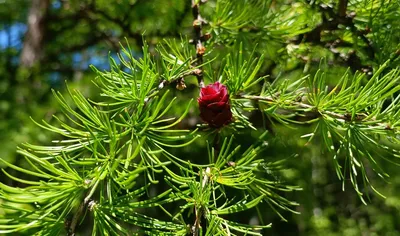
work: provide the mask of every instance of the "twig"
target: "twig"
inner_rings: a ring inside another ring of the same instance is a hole
[[[334,55],[341,58],[353,71],[362,70],[370,70],[370,66],[362,65],[362,61],[360,57],[353,51],[346,56],[343,55],[336,50],[332,44],[325,44],[322,40],[321,32],[326,31],[330,31],[337,30],[340,24],[349,27],[352,33],[358,37],[366,44],[365,51],[369,58],[369,59],[373,60],[375,56],[375,51],[372,42],[364,35],[369,32],[368,30],[364,31],[358,30],[353,21],[355,14],[351,13],[347,14],[347,10],[348,0],[339,0],[337,12],[330,6],[323,4],[319,5],[319,10],[323,13],[322,18],[322,22],[318,25],[312,30],[303,34],[300,34],[298,38],[294,43],[299,43],[303,41],[329,48]]]
[[[352,114],[346,113],[347,114],[342,114],[330,111],[323,110],[319,110],[314,106],[305,103],[299,102],[291,102],[290,105],[299,106],[297,107],[313,110],[321,115],[326,115],[331,117],[334,118],[343,120],[345,122],[351,121],[362,122],[367,121],[365,118],[368,116],[365,114],[358,114],[355,118],[354,120],[351,115]],[[243,98],[252,100],[263,101],[272,102],[270,103],[276,102],[275,99],[269,96],[265,96],[243,95],[238,95],[239,98]],[[378,122],[376,125],[385,129],[386,130],[393,130],[393,129],[390,125],[386,123]],[[372,121],[376,118],[372,118],[370,120]]]
[[[94,202],[90,200],[92,196],[96,189],[99,182],[97,179],[94,185],[94,186],[85,193],[85,197],[79,206],[78,209],[73,216],[71,222],[67,222],[66,226],[65,227],[67,231],[67,236],[75,236],[76,228],[80,219],[82,215],[88,207],[92,209]],[[85,180],[85,184],[88,185],[93,181],[91,180]]]
[[[338,6],[338,13],[339,17],[346,17],[346,13],[347,9],[348,0],[340,0]]]
[[[67,235],[70,236],[75,236],[76,227],[78,223],[78,222],[82,215],[88,204],[88,202],[84,201],[82,201],[78,209],[74,215],[70,223],[70,224],[67,225]]]
[[[206,1],[192,0],[192,12],[194,20],[193,23],[194,33],[194,37],[193,42],[195,46],[196,50],[196,56],[197,60],[196,62],[200,73],[196,74],[197,79],[198,81],[199,87],[204,87],[203,70],[201,65],[203,64],[203,56],[205,53],[206,48],[204,47],[203,42],[205,38],[202,33],[202,26],[205,22],[200,13],[200,3],[204,3]]]
[[[213,144],[214,152],[214,157],[217,158],[220,152],[221,147],[220,144],[220,133],[219,131],[221,130],[218,130],[215,137],[214,138]]]
[[[198,75],[202,73],[202,71],[200,69],[196,68],[192,70],[191,70],[179,75],[179,76],[175,78],[168,81],[169,80],[165,80],[165,79],[160,82],[157,89],[160,90],[164,88],[166,86],[176,81],[179,82],[179,80],[183,80],[185,76],[186,77],[192,75],[198,76]]]
[[[240,98],[243,98],[253,100],[258,100],[270,102],[275,102],[275,99],[269,96],[263,96],[245,95],[239,95]],[[340,119],[346,120],[349,118],[345,115],[329,111],[317,111],[321,113],[322,112],[332,117]],[[311,109],[315,109],[315,107],[311,105],[299,102],[292,102],[291,105],[294,105],[302,108]]]
[[[192,225],[192,230],[193,236],[198,236],[200,227],[201,227],[201,219],[203,216],[204,210],[201,205],[200,207],[195,206],[195,217],[196,217],[193,227]],[[210,167],[207,167],[205,171],[203,173],[203,177],[201,185],[201,190],[203,193],[206,186],[209,181],[209,177],[211,173],[211,171]],[[214,155],[217,156],[220,150],[220,141],[219,143],[220,137],[219,133],[218,131],[213,141]]]
[[[179,89],[185,86],[183,81],[184,77],[191,75],[196,76],[199,86],[200,87],[204,87],[203,70],[202,63],[203,65],[203,56],[205,53],[206,48],[204,47],[203,42],[208,40],[210,38],[210,34],[204,34],[203,36],[202,29],[203,24],[207,22],[201,17],[200,10],[200,5],[206,2],[206,0],[192,0],[192,12],[194,20],[193,23],[194,35],[194,39],[190,39],[190,43],[194,44],[196,49],[196,59],[194,69],[176,78],[169,81],[165,80],[161,81],[158,87],[158,90],[162,89],[170,83],[177,82],[177,88]]]
[[[195,216],[196,218],[193,226],[192,227],[192,235],[194,236],[198,236],[199,234],[199,230],[201,226],[201,218],[203,217],[203,213],[204,211],[201,206],[199,207],[195,206]],[[209,176],[211,172],[211,170],[208,166],[204,172],[204,173],[201,186],[201,190],[204,191],[204,189],[206,186],[209,180]]]
[[[67,236],[75,236],[76,230],[76,228],[81,217],[88,205],[89,201],[86,201],[86,197],[81,203],[72,218],[71,221],[66,221],[65,227],[67,231]]]

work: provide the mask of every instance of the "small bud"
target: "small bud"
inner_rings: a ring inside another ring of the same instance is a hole
[[[198,76],[202,74],[202,70],[198,68],[197,68],[193,70],[193,74]]]
[[[232,161],[230,161],[226,164],[231,167],[235,167],[236,165],[236,163]]]
[[[164,80],[159,84],[158,89],[160,90],[164,88],[165,84],[165,83],[168,81]]]
[[[193,27],[198,28],[201,26],[202,22],[200,20],[196,19],[193,21]]]
[[[347,16],[352,19],[356,17],[356,12],[350,12]]]
[[[197,46],[196,53],[199,55],[204,55],[206,50],[206,48],[202,45],[201,44]]]
[[[344,116],[345,120],[350,121],[352,117],[353,116],[349,113],[348,113],[344,114]]]
[[[362,72],[368,74],[366,73],[370,72],[370,69],[368,68],[361,68],[361,70]]]
[[[85,179],[84,182],[84,183],[86,186],[91,185],[89,184],[93,181],[89,179]]]
[[[96,205],[96,202],[92,200],[88,203],[88,207],[89,211],[93,211],[93,209]]]
[[[184,90],[186,88],[186,84],[184,83],[184,79],[183,78],[177,81],[176,89],[180,90]]]
[[[206,41],[210,39],[211,38],[211,34],[209,33],[205,33],[207,34],[204,34],[201,38],[202,41]]]

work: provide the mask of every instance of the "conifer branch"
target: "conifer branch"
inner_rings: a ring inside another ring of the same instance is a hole
[[[171,80],[165,80],[165,79],[161,81],[157,88],[159,90],[163,89],[164,88],[170,84],[175,83],[173,82],[181,83],[181,81],[183,81],[185,77],[190,76],[198,76],[203,73],[202,72],[201,69],[196,68],[192,70],[185,73],[178,77]]]
[[[197,207],[199,206],[195,206],[195,216],[196,218],[193,226],[192,229],[193,236],[198,236],[200,227],[201,227],[201,218],[203,217],[204,211],[203,206]],[[209,181],[209,177],[211,173],[211,171],[210,167],[207,167],[205,171],[203,173],[203,177],[201,181],[201,187],[203,193]],[[214,151],[214,155],[216,158],[219,154],[221,148],[220,145],[220,135],[218,131],[215,137],[213,144]]]
[[[263,101],[271,102],[271,103],[275,102],[275,99],[270,96],[265,96],[247,95],[239,95],[238,97],[252,100]],[[329,111],[320,111],[318,112],[322,112],[332,117],[340,119],[346,120],[349,118],[345,115]],[[289,104],[296,106],[297,106],[300,108],[310,109],[314,109],[316,108],[308,104],[299,102],[292,102]]]
[[[193,227],[192,225],[192,230],[193,236],[198,236],[201,225],[201,220],[203,216],[204,211],[203,206],[200,205],[200,206],[195,205],[195,221]],[[211,170],[208,166],[205,171],[203,173],[203,177],[201,181],[201,188],[203,192],[206,187],[207,185],[209,180],[209,176],[211,172]]]
[[[75,214],[74,214],[70,223],[68,224],[67,225],[67,235],[70,236],[75,236],[76,231],[76,227],[82,215],[87,207],[88,203],[89,202],[83,201],[82,201],[78,208],[78,209]]]
[[[312,30],[298,36],[298,40],[295,41],[299,43],[299,42],[303,41],[308,42],[328,48],[336,56],[342,58],[347,65],[354,71],[361,70],[370,70],[369,66],[363,65],[360,56],[357,55],[355,51],[349,51],[348,56],[344,56],[336,50],[335,46],[337,46],[336,43],[324,43],[322,40],[322,31],[330,31],[337,30],[340,24],[349,27],[352,33],[361,39],[365,44],[365,51],[369,59],[373,60],[375,56],[375,50],[371,41],[364,35],[369,31],[364,31],[358,30],[353,21],[355,14],[354,12],[347,14],[347,10],[348,0],[339,0],[337,12],[330,6],[325,4],[319,4],[319,10],[325,14],[322,18],[322,22],[318,25]],[[338,39],[332,42],[342,42]]]
[[[90,200],[90,199],[94,192],[97,186],[98,180],[97,180],[96,184],[90,189],[87,192],[84,199],[83,200],[80,204],[77,210],[74,214],[70,222],[66,225],[67,235],[70,236],[75,236],[77,226],[79,221],[84,213],[88,207],[89,206],[93,205],[94,202]],[[88,183],[92,182],[89,180],[84,181]]]
[[[204,47],[203,42],[205,40],[205,36],[203,36],[202,29],[202,27],[205,22],[205,20],[201,17],[200,10],[200,3],[204,3],[207,1],[193,0],[192,1],[192,12],[194,20],[193,23],[194,35],[193,44],[195,45],[196,51],[196,56],[197,60],[196,63],[198,67],[199,65],[199,71],[195,75],[198,81],[199,87],[204,87],[203,70],[201,65],[203,64],[203,56],[205,53],[206,48]]]
[[[319,110],[314,106],[305,103],[293,101],[294,102],[290,102],[290,105],[299,107],[300,108],[308,109],[316,112],[321,115],[326,115],[333,118],[342,120],[346,122],[354,121],[357,122],[363,122],[368,121],[364,119],[368,116],[365,114],[359,114],[353,119],[351,115],[352,114],[347,113],[345,114],[341,114],[336,112],[324,110]],[[239,98],[243,98],[251,100],[262,101],[264,101],[272,103],[276,102],[276,100],[270,96],[266,96],[246,95],[238,95]],[[393,128],[389,125],[386,123],[376,123],[377,127],[382,127],[386,130],[392,130]],[[370,118],[370,120],[374,120],[374,118]]]

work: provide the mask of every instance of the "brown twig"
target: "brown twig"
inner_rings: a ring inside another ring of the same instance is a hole
[[[75,236],[76,228],[78,222],[87,206],[87,202],[83,201],[82,201],[77,211],[73,216],[72,220],[67,225],[67,235],[70,236]]]
[[[346,17],[347,13],[346,15],[348,0],[340,0],[338,6],[338,13],[339,17]]]
[[[195,69],[188,71],[182,74],[178,77],[175,78],[168,81],[169,80],[162,80],[158,86],[158,90],[160,90],[164,88],[166,86],[174,82],[176,82],[178,83],[186,77],[189,76],[193,75],[197,77],[202,71],[200,69],[196,68]]]
[[[205,22],[200,13],[200,3],[204,3],[205,1],[196,0],[192,0],[192,12],[194,20],[193,23],[194,33],[194,37],[193,42],[195,46],[196,50],[196,55],[197,61],[196,59],[197,68],[200,70],[198,74],[195,75],[198,81],[199,87],[204,87],[203,70],[201,65],[203,64],[203,56],[205,53],[206,49],[203,44],[203,42],[205,38],[202,33],[202,27]]]
[[[76,228],[81,217],[88,205],[88,201],[84,200],[83,200],[79,206],[77,210],[73,216],[71,220],[72,221],[67,221],[65,227],[67,231],[67,236],[75,236],[76,230]]]
[[[74,214],[71,220],[72,221],[66,221],[65,226],[67,232],[67,236],[75,236],[76,230],[77,224],[78,226],[79,221],[86,210],[87,209],[91,210],[93,208],[94,202],[91,198],[92,194],[94,193],[94,189],[96,189],[98,183],[98,179],[95,184],[92,188],[95,188],[89,190],[85,192],[85,197],[81,202],[77,210]],[[93,181],[91,180],[85,180],[85,184],[88,185]]]

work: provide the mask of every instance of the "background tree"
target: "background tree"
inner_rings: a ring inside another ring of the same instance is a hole
[[[108,58],[103,56],[110,52],[114,58],[120,49],[119,45],[126,37],[140,57],[140,49],[143,45],[142,34],[146,31],[147,38],[153,46],[160,39],[172,37],[179,37],[179,33],[186,33],[180,29],[185,17],[190,16],[190,2],[184,1],[174,1],[169,3],[171,7],[169,11],[158,9],[162,1],[126,1],[113,3],[98,1],[49,1],[45,0],[25,1],[4,1],[0,3],[1,19],[1,78],[1,111],[0,140],[3,145],[0,153],[6,158],[15,159],[15,145],[34,139],[46,142],[50,140],[48,135],[37,135],[41,133],[30,121],[29,115],[36,119],[41,119],[45,113],[50,118],[55,111],[52,107],[56,106],[50,92],[50,88],[63,89],[66,80],[73,87],[80,87],[90,95],[92,90],[90,79],[93,75],[88,65],[94,64],[100,69],[108,68]],[[191,23],[186,21],[187,25]]]
[[[257,180],[272,176],[271,184],[288,183],[302,187],[303,191],[279,193],[278,197],[297,201],[300,206],[286,208],[301,212],[300,216],[284,211],[273,214],[268,206],[274,198],[262,199],[252,193],[242,208],[218,209],[220,215],[250,208],[245,216],[238,214],[228,217],[236,222],[267,225],[270,221],[274,227],[263,232],[274,234],[343,234],[350,235],[371,234],[397,234],[396,166],[397,150],[397,75],[399,36],[398,30],[399,3],[395,1],[240,1],[236,2],[217,0],[201,5],[200,16],[190,1],[175,1],[170,3],[173,9],[166,7],[164,1],[117,1],[113,4],[96,1],[33,1],[29,7],[25,1],[2,2],[3,35],[11,37],[26,28],[25,42],[9,39],[3,48],[4,59],[2,100],[4,136],[7,141],[13,132],[18,142],[27,140],[27,134],[37,136],[38,129],[26,125],[27,113],[40,117],[47,112],[47,128],[55,132],[34,137],[43,143],[51,139],[89,137],[89,146],[82,141],[51,148],[29,145],[18,152],[29,160],[18,164],[33,172],[21,171],[15,165],[5,170],[27,180],[4,178],[8,183],[22,187],[38,185],[45,193],[22,207],[33,214],[10,224],[9,217],[16,212],[6,199],[28,203],[21,189],[12,189],[3,184],[4,230],[34,227],[27,234],[41,230],[46,233],[66,230],[59,223],[67,224],[66,231],[76,228],[82,216],[81,211],[92,210],[86,219],[103,227],[99,232],[134,229],[109,219],[123,219],[122,212],[137,216],[126,221],[144,229],[160,230],[145,224],[138,206],[152,206],[184,198],[212,206],[202,200],[210,198],[201,194],[219,191],[202,181],[214,170],[201,165],[213,162],[230,177],[232,169],[239,172],[243,178],[232,175],[231,181],[248,181],[254,177],[240,172],[246,165],[247,149],[261,155],[256,166],[263,167],[262,172],[252,171]],[[201,125],[196,133],[176,136],[156,133],[164,126],[194,131],[201,122],[194,103],[160,108],[175,96],[180,102],[197,96],[200,91],[197,87],[203,76],[206,85],[218,79],[228,87],[234,120],[213,143],[205,144],[215,133]],[[127,131],[119,125],[129,123],[125,114],[141,113],[134,109],[153,112],[169,107],[164,120],[157,116],[131,118],[151,144],[141,154],[141,139],[103,139]],[[141,162],[119,168],[110,164],[105,178],[93,166],[110,157],[117,149],[116,160],[130,160],[128,155],[119,159],[119,155],[140,152]],[[61,88],[68,77],[71,92],[78,85],[95,103],[91,104],[79,93],[72,92],[72,99],[65,101],[60,93],[53,100],[49,95],[49,86]],[[96,55],[104,58],[108,50],[112,51],[111,58],[116,58],[123,37],[127,37],[131,50],[126,45],[119,65],[112,60],[110,72],[99,72],[106,67]],[[184,225],[166,224],[172,219],[153,209],[144,212],[156,218],[166,232],[186,232]],[[143,86],[143,74],[153,79],[135,94],[121,80],[127,73]],[[135,186],[129,196],[137,196],[137,201],[127,203],[125,197],[111,204],[109,200],[124,193],[117,191],[122,186]],[[94,76],[85,70],[93,63],[98,69],[96,83],[102,90],[103,99],[87,82]],[[233,146],[241,145],[232,163],[223,159],[234,132]],[[54,101],[59,101],[65,112],[58,115],[65,132],[50,125],[58,122],[49,118],[59,109]],[[50,195],[55,188],[51,185],[41,186],[46,178],[59,183],[64,195]],[[169,148],[182,138],[194,141],[187,148]],[[236,196],[240,203],[242,190],[230,190],[227,186],[222,196]],[[34,59],[24,63],[24,52],[34,44]],[[136,186],[144,186],[157,180],[167,182],[146,188],[148,195],[144,195]],[[36,221],[37,215],[59,209],[49,219]],[[37,14],[36,26],[20,24],[33,14]],[[180,40],[180,34],[189,34],[193,26],[196,33],[192,37],[195,47],[184,37]],[[213,36],[207,42],[199,37],[199,28]],[[192,226],[201,223],[193,213],[186,222]],[[110,177],[113,170],[121,178],[110,183],[102,180]],[[40,42],[30,42],[34,30],[41,32]],[[177,126],[168,118],[186,113]],[[206,151],[208,147],[221,147],[220,156]],[[375,178],[392,174],[391,185]],[[78,159],[91,153],[97,155],[97,161]],[[124,172],[130,168],[139,169],[129,179]],[[375,194],[371,184],[388,198],[381,198]],[[160,142],[166,145],[163,158],[159,154]],[[112,210],[105,205],[93,205],[102,201],[119,209]],[[270,133],[262,136],[263,144],[256,142],[265,129]],[[189,201],[184,209],[198,211]],[[282,198],[275,206],[290,206]],[[220,224],[222,219],[212,218],[205,221]],[[159,170],[173,179],[159,178]],[[3,160],[10,160],[11,152],[5,152]],[[170,213],[178,210],[167,204],[166,208]],[[168,188],[183,195],[172,196]],[[44,206],[42,197],[53,201]],[[148,203],[145,198],[160,194]],[[285,160],[277,170],[276,161]],[[215,186],[230,184],[216,181]],[[150,169],[136,168],[152,164]],[[188,179],[193,176],[197,181],[184,182]],[[188,190],[176,190],[180,186],[186,186]],[[12,9],[26,9],[13,14]],[[143,30],[149,46],[142,39]],[[46,175],[34,167],[41,166]],[[81,199],[96,196],[92,201]],[[209,223],[204,230],[213,230]],[[66,121],[71,114],[77,118]],[[366,206],[362,205],[363,201],[373,203]],[[356,188],[355,192],[349,191],[349,186]],[[176,87],[186,89],[178,93]],[[391,161],[383,163],[379,157]],[[41,155],[54,158],[40,159]],[[342,183],[348,191],[342,192]],[[34,174],[38,179],[25,176]],[[131,64],[139,69],[132,71]],[[65,182],[58,182],[61,175]],[[141,104],[138,108],[129,104]],[[34,211],[35,203],[40,210]],[[112,193],[111,197],[102,193]],[[78,128],[72,122],[78,122]]]

